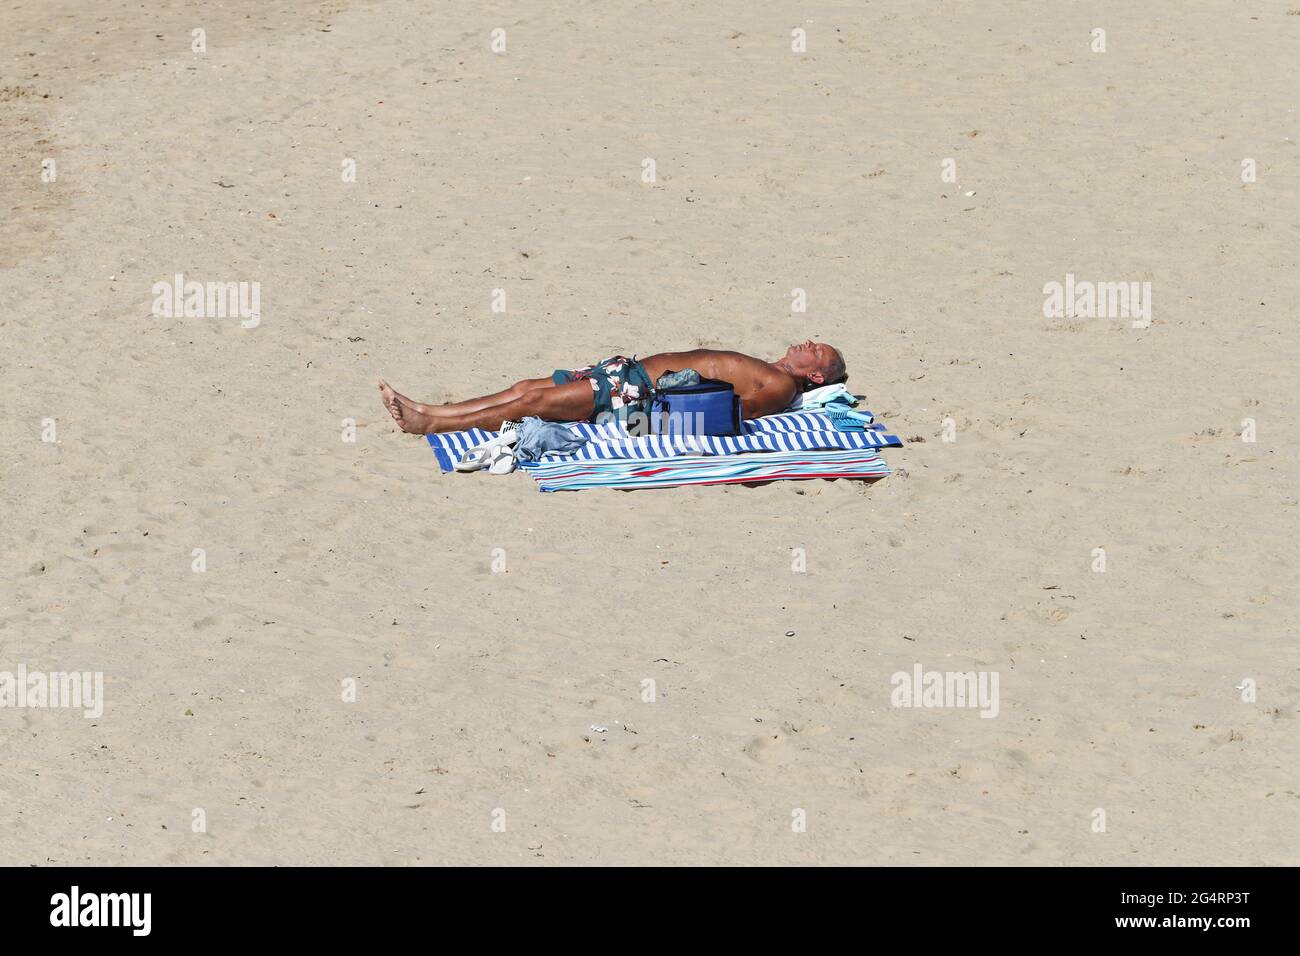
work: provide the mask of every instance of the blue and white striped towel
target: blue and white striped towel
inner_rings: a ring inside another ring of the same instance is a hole
[[[567,427],[590,441],[580,449],[569,455],[544,457],[543,461],[561,458],[566,461],[629,460],[661,459],[682,456],[718,456],[757,452],[807,451],[818,449],[858,450],[902,446],[902,441],[877,422],[861,432],[837,431],[823,412],[792,412],[743,421],[741,434],[727,437],[659,436],[630,437],[623,423],[615,421],[601,424],[569,423]],[[443,471],[451,471],[463,452],[495,437],[499,433],[480,429],[426,436]]]

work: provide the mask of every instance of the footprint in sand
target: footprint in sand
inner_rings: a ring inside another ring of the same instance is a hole
[[[754,737],[743,747],[743,752],[758,763],[768,763],[775,759],[783,749],[783,745],[786,739],[785,734],[778,733]]]

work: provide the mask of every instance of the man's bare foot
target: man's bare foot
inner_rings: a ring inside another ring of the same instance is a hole
[[[407,433],[421,435],[429,433],[434,422],[434,416],[425,411],[425,407],[396,392],[386,381],[380,378],[379,385],[384,405],[402,430]]]

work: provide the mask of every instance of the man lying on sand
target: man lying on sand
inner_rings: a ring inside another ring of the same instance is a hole
[[[405,433],[424,434],[471,429],[499,430],[503,422],[534,416],[554,422],[594,421],[601,415],[647,412],[656,380],[666,372],[693,369],[703,378],[729,382],[741,400],[744,416],[750,419],[785,411],[797,394],[809,388],[843,380],[846,374],[844,359],[837,349],[827,344],[808,341],[790,346],[782,358],[769,362],[736,352],[705,349],[654,354],[638,361],[617,355],[596,365],[570,371],[557,369],[549,378],[523,379],[501,392],[443,406],[420,404],[394,391],[383,379],[378,382],[385,406]]]

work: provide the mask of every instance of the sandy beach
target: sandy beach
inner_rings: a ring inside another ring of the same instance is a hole
[[[1243,865],[1300,863],[1297,420],[1300,182],[1295,66],[1298,2],[1048,5],[1008,0],[840,4],[315,2],[129,4],[12,0],[0,38],[2,501],[0,671],[100,673],[103,710],[0,705],[0,865],[629,865]],[[452,401],[613,355],[713,346],[772,358],[805,337],[835,343],[847,358],[849,386],[906,444],[884,453],[895,474],[880,481],[541,494],[526,476],[443,475],[424,441],[398,432],[375,392],[379,375],[419,400]],[[892,676],[917,670],[997,675],[997,711],[898,704]],[[175,278],[257,286],[256,318],[158,315],[155,286]],[[1049,315],[1049,283],[1133,288],[1132,316],[1106,305]]]

